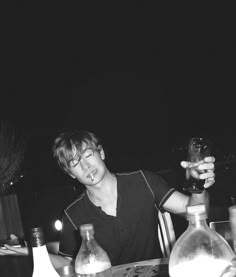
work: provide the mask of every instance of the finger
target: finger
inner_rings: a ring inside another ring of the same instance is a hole
[[[190,167],[188,166],[192,163],[185,161],[183,161],[180,163],[183,168],[185,168]]]
[[[205,172],[199,175],[200,180],[201,179],[205,179],[214,178],[215,177],[215,173],[212,171],[208,171],[210,172]]]
[[[196,169],[192,168],[190,172],[191,176],[196,179],[200,179],[200,177],[199,173]]]
[[[205,162],[210,163],[214,163],[215,161],[215,157],[213,156],[207,156],[209,157],[205,157],[204,160]]]
[[[213,178],[208,178],[205,183],[204,186],[204,188],[208,188],[214,184],[215,183],[215,179]]]
[[[214,163],[201,163],[198,167],[199,170],[214,170],[215,168]]]

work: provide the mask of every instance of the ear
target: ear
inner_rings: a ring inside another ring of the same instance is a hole
[[[102,160],[105,160],[105,153],[102,147],[100,151],[100,156]]]

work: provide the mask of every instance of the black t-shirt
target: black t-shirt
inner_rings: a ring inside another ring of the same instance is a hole
[[[79,231],[79,226],[83,224],[93,223],[94,227],[96,240],[99,244],[107,253],[113,266],[115,265],[162,257],[161,251],[158,238],[158,221],[157,212],[154,205],[154,196],[157,207],[161,209],[163,205],[168,198],[174,191],[162,177],[151,172],[142,170],[129,173],[122,173],[116,174],[118,195],[117,204],[117,215],[114,217],[103,212],[101,208],[94,205],[89,199],[86,191],[68,207],[65,209],[63,217],[63,228],[61,233],[60,242],[59,253],[66,256],[75,257],[79,250],[81,239]]]

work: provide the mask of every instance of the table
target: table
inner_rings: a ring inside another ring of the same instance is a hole
[[[32,277],[32,273],[33,265],[31,256],[0,256],[0,276],[3,277]]]
[[[112,277],[169,277],[168,270],[168,259],[155,259],[151,260],[143,261],[116,266],[115,265],[112,269]],[[60,276],[67,277],[75,277],[77,276],[73,273],[74,269],[72,266],[67,266],[58,270],[58,273],[60,273]]]
[[[151,259],[153,260],[149,260],[131,263],[122,265],[116,266],[112,268],[112,277],[120,277],[124,276],[129,277],[169,277],[168,270],[168,259]]]
[[[137,262],[112,267],[112,277],[144,277],[142,276],[149,277],[169,277],[168,270],[168,259],[152,259],[154,260],[149,260]],[[33,266],[31,257],[17,256],[0,256],[0,277],[32,277],[32,272]],[[70,268],[67,268],[64,275],[60,273],[60,276],[67,277],[75,277],[77,276],[73,273],[74,269],[71,265]],[[59,273],[63,272],[61,269]]]

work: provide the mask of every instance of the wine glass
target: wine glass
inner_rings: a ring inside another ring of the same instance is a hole
[[[186,169],[186,182],[184,183],[183,190],[186,191],[190,193],[199,193],[203,192],[205,180],[199,179],[199,174],[204,173],[204,170],[199,170],[198,166],[202,163],[205,157],[210,156],[211,150],[211,143],[209,139],[201,137],[194,137],[189,140],[188,149],[188,160],[193,164],[187,168]]]

